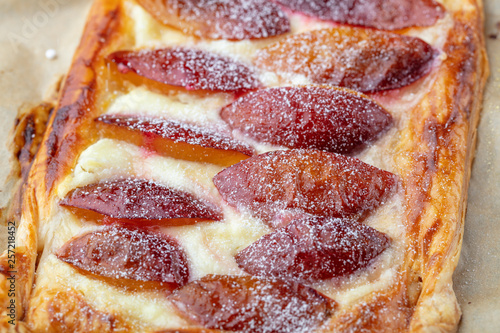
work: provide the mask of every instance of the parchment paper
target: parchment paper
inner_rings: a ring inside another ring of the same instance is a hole
[[[484,107],[479,128],[477,152],[472,173],[462,255],[454,277],[455,290],[463,312],[459,332],[500,332],[500,65],[500,16],[500,0],[485,0],[487,46],[490,59],[491,76],[486,89]],[[67,70],[80,37],[91,0],[0,0],[0,142],[8,142],[9,133],[14,123],[18,110],[24,106],[36,105],[50,92],[50,88]],[[9,154],[5,145],[0,145],[0,184],[4,184],[10,171]],[[11,190],[6,186],[0,189],[0,208],[4,207]],[[5,233],[0,228],[0,244],[5,244]]]

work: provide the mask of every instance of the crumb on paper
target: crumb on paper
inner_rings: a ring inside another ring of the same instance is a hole
[[[53,49],[47,49],[45,53],[45,57],[50,60],[53,60],[57,58],[57,52]]]

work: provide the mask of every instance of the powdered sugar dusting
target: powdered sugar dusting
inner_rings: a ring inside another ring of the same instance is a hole
[[[127,318],[127,322],[133,325],[135,331],[142,331],[153,328],[159,330],[166,327],[186,327],[188,323],[177,315],[171,303],[167,301],[165,296],[160,293],[156,295],[150,292],[127,292],[123,288],[110,284],[111,278],[102,279],[92,274],[78,274],[72,265],[66,264],[47,251],[43,255],[37,270],[36,288],[43,291],[43,304],[51,299],[46,296],[56,293],[67,291],[73,296],[77,294],[81,295],[90,306],[96,310]],[[155,282],[134,281],[130,282],[137,285],[159,285]],[[66,237],[59,229],[55,234]],[[120,279],[119,282],[125,282],[125,279]],[[72,300],[64,297],[64,301]],[[166,291],[165,287],[160,290]]]
[[[387,197],[394,192],[397,186],[397,177],[391,173],[375,168],[356,159],[336,154],[312,150],[289,150],[271,152],[253,157],[224,170],[214,177],[214,183],[224,199],[231,205],[249,211],[262,218],[272,226],[280,223],[272,219],[280,212],[297,210],[315,215],[336,217],[345,216],[353,216],[372,209],[384,203]]]
[[[173,140],[175,142],[182,142],[194,145],[198,145],[204,147],[228,150],[234,150],[240,152],[249,156],[253,155],[253,149],[249,146],[232,138],[229,133],[215,132],[205,127],[202,127],[187,123],[171,120],[133,116],[114,116],[106,115],[98,118],[98,120],[104,123],[127,128],[131,130],[138,131],[146,135],[153,134],[164,138]]]
[[[287,16],[281,11],[280,7],[269,1],[263,0],[167,0],[163,1],[147,0],[139,0],[138,2],[156,18],[163,23],[177,28],[188,34],[211,39],[228,39],[233,40],[265,38],[282,34],[290,31],[290,25]]]
[[[128,279],[140,281],[151,281],[171,283],[178,285],[184,285],[189,280],[189,270],[186,257],[183,251],[174,240],[152,232],[133,228],[116,225],[76,237],[58,251],[57,256],[62,260],[90,273],[118,279]]]
[[[119,179],[117,180],[108,180],[78,188],[68,194],[61,204],[65,206],[75,207],[94,211],[113,218],[128,219],[139,219],[154,220],[184,218],[193,218],[217,220],[221,218],[221,211],[216,207],[205,203],[188,193],[183,192],[149,181],[138,179]]]
[[[315,86],[311,87],[291,87],[259,90],[245,95],[229,106],[221,109],[221,116],[232,128],[236,129],[258,141],[293,148],[315,148],[331,152],[350,153],[362,147],[367,143],[374,140],[392,124],[392,117],[381,107],[366,97],[349,90]]]
[[[289,224],[262,238],[239,253],[236,257],[237,264],[248,273],[258,276],[267,276],[291,279],[298,281],[311,282],[330,279],[334,277],[349,275],[369,265],[371,261],[384,251],[390,244],[389,239],[383,234],[363,224],[347,219],[324,218],[312,216],[303,216],[295,219]]]
[[[431,46],[417,38],[399,35],[386,32],[365,29],[344,27],[315,30],[289,36],[274,44],[259,51],[256,56],[256,63],[266,69],[286,73],[303,74],[314,83],[337,85],[365,92],[372,92],[398,88],[408,85],[429,72],[431,63],[437,53]]]
[[[115,62],[120,72],[125,73],[131,71],[152,80],[171,85],[184,87],[189,90],[202,90],[236,92],[257,88],[261,85],[252,70],[245,65],[215,54],[195,49],[189,49],[177,47],[152,50],[132,51],[118,51],[109,55],[108,60]]]
[[[427,26],[432,25],[445,14],[442,6],[434,0],[327,0],[276,0],[277,2],[294,10],[324,20],[330,20],[335,22],[376,28],[384,30],[397,30],[409,27],[418,26]]]
[[[333,308],[333,302],[325,298],[312,289],[293,282],[271,279],[261,279],[245,276],[225,276],[209,275],[183,287],[172,294],[170,298],[179,310],[192,320],[208,328],[247,332],[264,333],[293,332],[309,332],[327,319]]]

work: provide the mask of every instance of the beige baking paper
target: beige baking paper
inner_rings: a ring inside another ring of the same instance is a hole
[[[500,0],[485,0],[486,28],[487,41],[491,67],[491,75],[486,89],[484,107],[479,128],[477,152],[473,167],[461,260],[454,276],[455,290],[463,311],[463,316],[459,332],[463,333],[476,332],[500,332],[500,23]],[[0,142],[7,142],[18,111],[22,107],[35,105],[45,97],[59,77],[67,71],[74,51],[77,47],[91,0],[0,0]],[[9,172],[9,153],[5,144],[0,149],[0,184],[4,184]],[[10,193],[9,187],[5,186],[0,193],[0,208],[5,206]],[[5,244],[5,231],[0,236],[0,244]]]

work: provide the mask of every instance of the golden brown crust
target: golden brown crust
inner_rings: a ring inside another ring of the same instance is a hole
[[[449,34],[444,50],[447,56],[430,91],[415,109],[413,119],[418,119],[409,130],[414,138],[421,138],[409,144],[409,149],[401,152],[407,156],[410,152],[413,173],[400,170],[407,185],[407,224],[411,227],[414,252],[414,257],[407,258],[410,270],[419,274],[422,278],[422,291],[417,302],[410,327],[412,331],[454,331],[460,318],[460,310],[452,288],[452,274],[457,264],[461,246],[469,177],[475,145],[475,136],[482,99],[482,93],[488,73],[487,62],[482,31],[482,7],[480,2],[476,2],[472,7],[454,13],[455,23]],[[428,171],[419,174],[418,170]]]
[[[468,182],[475,144],[476,130],[481,105],[482,93],[488,72],[482,29],[483,21],[481,0],[447,0],[444,5],[452,15],[453,24],[442,50],[446,56],[432,74],[432,81],[425,94],[411,111],[405,129],[398,133],[399,140],[394,148],[396,165],[403,182],[404,192],[405,223],[408,238],[404,261],[395,281],[388,289],[372,293],[354,305],[336,313],[322,331],[355,332],[364,330],[374,332],[412,332],[429,331],[450,332],[456,329],[460,316],[460,311],[452,287],[452,274],[457,264],[461,246]],[[43,245],[37,243],[37,235],[44,234],[39,226],[50,215],[57,185],[69,173],[81,151],[96,139],[86,136],[93,126],[93,118],[99,113],[97,106],[103,103],[103,82],[110,73],[105,71],[104,56],[118,45],[127,45],[127,21],[124,17],[122,2],[118,0],[109,1],[97,0],[92,8],[85,31],[62,90],[56,111],[50,116],[49,127],[30,173],[23,197],[23,209],[17,241],[19,261],[24,267],[18,266],[19,303],[17,331],[27,330],[22,312],[27,311],[26,321],[34,331],[48,331],[52,332],[133,331],[133,325],[119,313],[113,314],[94,309],[84,297],[74,290],[54,294],[53,290],[45,294],[45,303],[29,303],[34,295],[30,295],[34,276],[37,253]],[[8,300],[5,275],[0,274],[0,301],[5,305]],[[8,327],[3,320],[0,327]],[[37,311],[41,306],[45,311]]]
[[[65,80],[58,104],[58,108],[49,124],[51,130],[47,132],[42,149],[39,156],[37,167],[44,175],[44,187],[47,195],[51,192],[56,181],[61,179],[62,175],[71,167],[70,163],[74,161],[76,156],[81,149],[79,145],[88,143],[82,133],[84,128],[89,128],[95,111],[95,102],[98,89],[97,72],[100,66],[104,66],[103,57],[106,47],[113,42],[113,36],[120,32],[119,21],[120,9],[118,1],[107,1],[105,2],[96,2],[91,10],[86,28],[74,58],[71,69]]]

